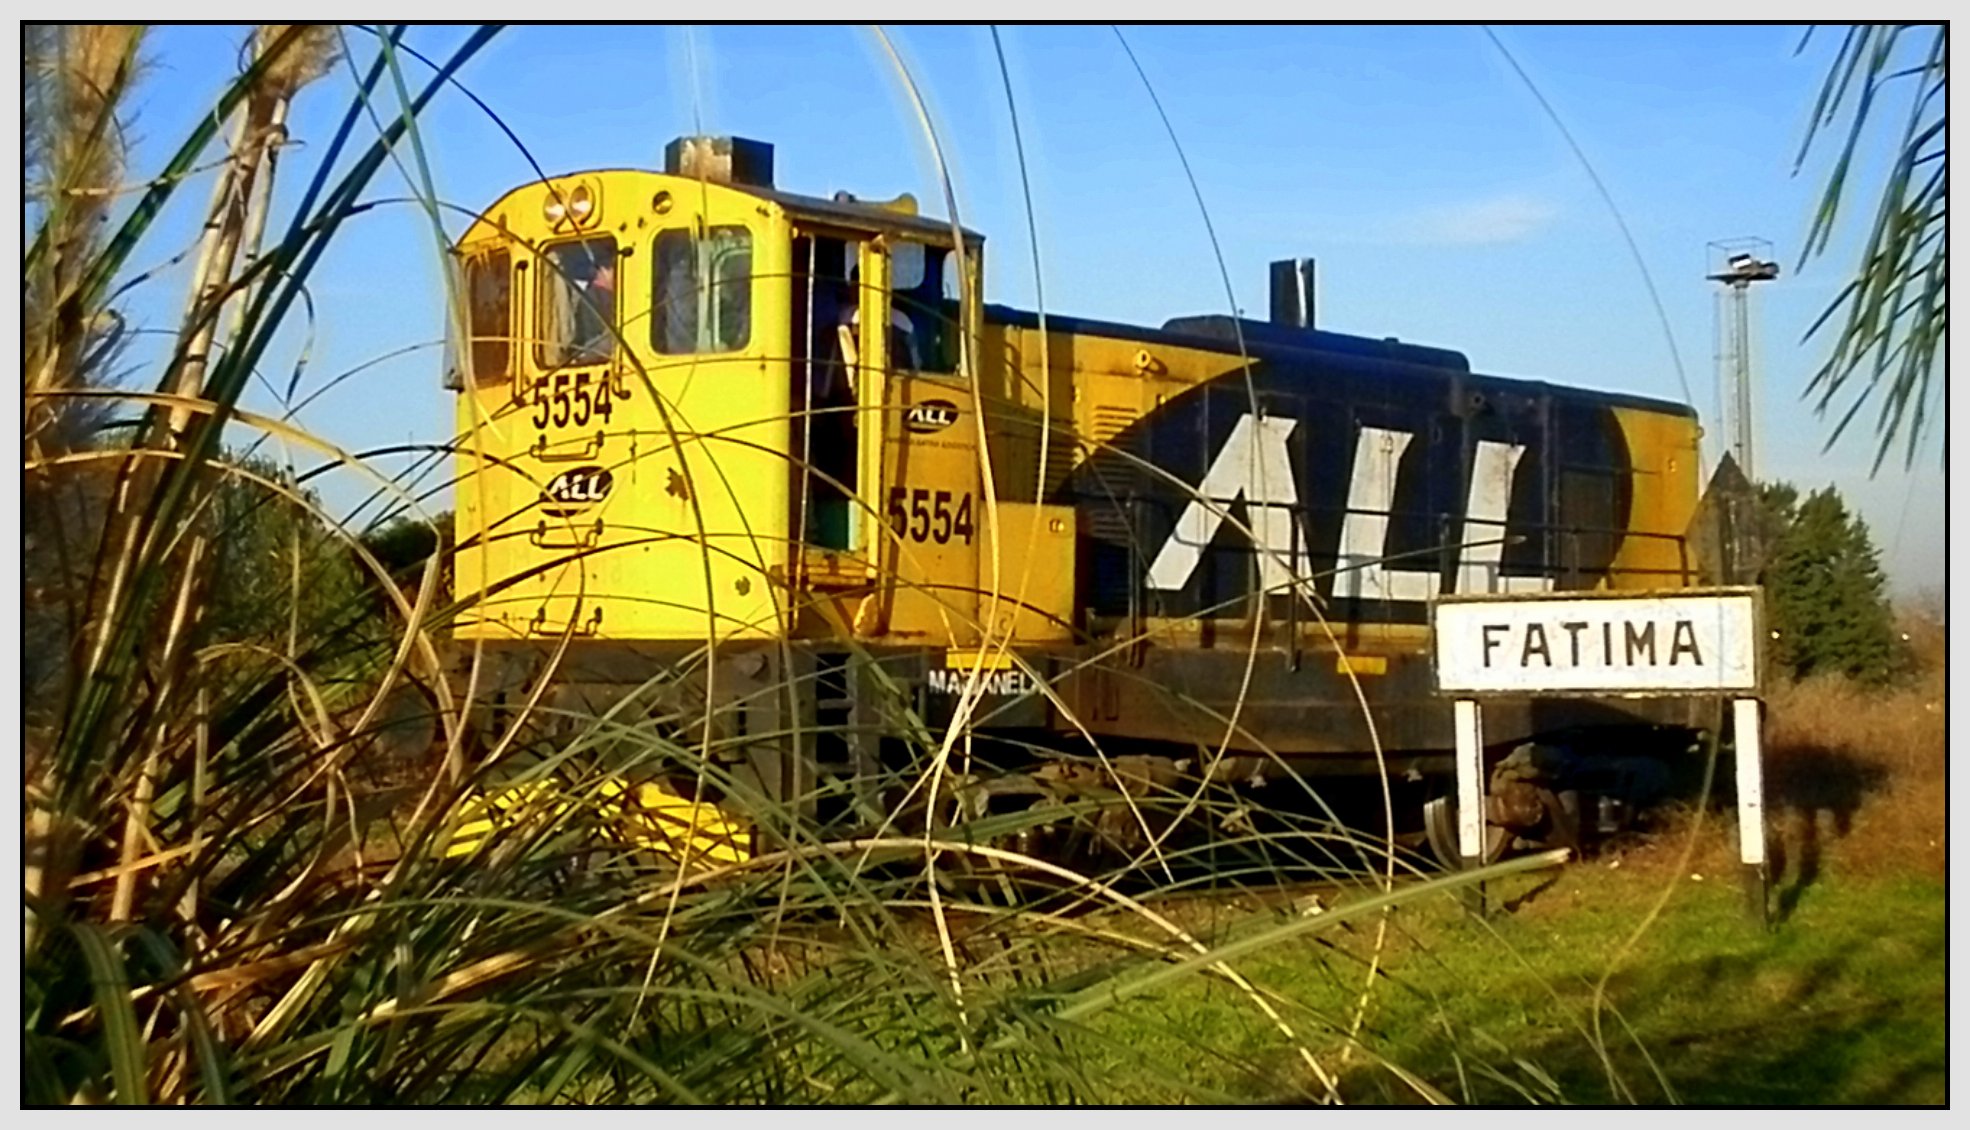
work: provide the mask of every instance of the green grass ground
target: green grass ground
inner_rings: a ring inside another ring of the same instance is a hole
[[[1509,882],[1491,893],[1504,906],[1481,922],[1444,900],[1398,910],[1361,1033],[1362,1044],[1461,1103],[1840,1105],[1935,1104],[1947,1099],[1944,884],[1931,876],[1823,882],[1801,896],[1788,919],[1766,932],[1749,921],[1735,877],[1672,875],[1664,865],[1611,869],[1604,863]],[[1094,1025],[1129,1057],[1161,1064],[1172,1090],[1133,1101],[1180,1101],[1192,1086],[1244,1100],[1297,1101],[1309,1080],[1277,1031],[1234,988],[1192,979]],[[1363,980],[1359,968],[1313,939],[1301,938],[1239,968],[1298,1007],[1282,1009],[1320,1043],[1315,1017],[1350,1019]],[[1417,1103],[1426,1099],[1364,1051],[1342,1070],[1341,1096],[1350,1103]],[[1372,919],[1335,938],[1357,956],[1369,950],[1375,930]],[[1676,888],[1664,911],[1625,954],[1621,952],[1667,884]],[[1595,1038],[1595,985],[1605,977],[1606,989]]]

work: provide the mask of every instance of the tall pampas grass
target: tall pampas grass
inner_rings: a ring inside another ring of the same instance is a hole
[[[75,402],[40,397],[44,393],[83,387],[100,378],[117,341],[118,325],[110,311],[82,290],[85,268],[101,247],[104,219],[122,187],[127,149],[127,97],[139,71],[142,25],[29,25],[24,28],[23,59],[25,101],[24,164],[31,205],[41,218],[24,276],[23,377],[29,412],[23,438],[30,452],[66,451],[83,442],[99,415],[80,410]]]

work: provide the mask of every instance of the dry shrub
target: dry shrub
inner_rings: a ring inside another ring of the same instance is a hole
[[[1897,629],[1905,646],[1909,664],[1918,672],[1940,676],[1945,667],[1948,642],[1944,598],[1939,594],[1918,598],[1907,608],[1899,610]]]
[[[1901,872],[1942,875],[1946,864],[1946,673],[1941,649],[1911,638],[1921,665],[1917,674],[1899,686],[1885,688],[1866,687],[1841,678],[1816,678],[1777,687],[1767,699],[1767,807],[1774,837],[1794,871],[1817,867],[1823,851],[1842,872],[1877,874]]]

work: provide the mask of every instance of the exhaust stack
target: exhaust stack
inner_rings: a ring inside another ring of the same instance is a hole
[[[1271,302],[1270,321],[1275,325],[1305,329],[1314,329],[1315,299],[1315,260],[1311,258],[1276,260],[1270,266]]]
[[[664,152],[664,170],[666,174],[703,180],[712,183],[769,189],[773,188],[773,147],[767,143],[739,137],[698,135],[677,138],[666,145]]]

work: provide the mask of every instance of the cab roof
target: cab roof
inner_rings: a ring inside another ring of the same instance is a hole
[[[950,243],[953,227],[948,220],[914,213],[914,201],[905,208],[890,202],[810,196],[761,186],[712,180],[707,182],[722,189],[754,197],[781,207],[792,219],[841,227],[898,231],[940,243]],[[693,179],[655,169],[614,167],[566,171],[513,187],[488,208],[486,216],[514,196],[529,189],[582,177],[633,174],[670,179]],[[973,248],[981,245],[985,237],[975,230],[960,228],[964,241]]]
[[[947,220],[903,211],[885,203],[853,199],[847,200],[824,198],[744,185],[731,185],[735,190],[757,196],[779,205],[796,219],[854,227],[877,227],[895,229],[939,239],[946,242],[950,241],[953,225]],[[982,243],[985,237],[979,232],[960,227],[965,243],[975,245]]]

